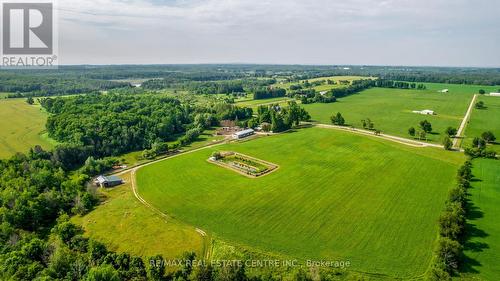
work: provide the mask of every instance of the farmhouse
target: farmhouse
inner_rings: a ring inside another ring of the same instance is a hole
[[[493,92],[489,94],[491,95],[489,96],[499,96],[500,98],[500,93],[497,93]]]
[[[435,115],[435,112],[433,110],[429,110],[428,109],[424,110],[418,111],[413,111],[413,113],[415,113],[425,115]]]
[[[111,187],[119,185],[123,183],[123,180],[120,178],[116,176],[109,176],[99,175],[95,180],[95,184],[101,187]]]
[[[255,131],[252,129],[248,129],[246,130],[240,131],[233,134],[233,139],[242,139],[244,138],[255,134]]]

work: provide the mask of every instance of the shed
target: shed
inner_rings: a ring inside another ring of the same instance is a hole
[[[255,134],[255,131],[252,129],[248,129],[246,130],[240,131],[233,134],[233,139],[241,139]]]
[[[111,187],[119,185],[123,183],[123,180],[120,178],[116,176],[107,176],[101,175],[97,177],[95,181],[96,185],[100,186],[101,187]]]
[[[493,92],[489,94],[491,95],[489,96],[496,96],[500,97],[500,93]]]
[[[449,89],[444,89],[439,92],[443,93],[448,93],[449,91]]]

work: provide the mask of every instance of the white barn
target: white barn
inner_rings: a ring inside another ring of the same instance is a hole
[[[493,92],[489,94],[491,95],[489,96],[499,96],[500,98],[500,93],[497,93]]]
[[[444,89],[438,92],[444,93],[448,93],[449,91],[449,89]]]
[[[242,139],[246,137],[248,137],[255,134],[255,131],[252,129],[248,129],[246,130],[240,131],[233,134],[233,139]]]

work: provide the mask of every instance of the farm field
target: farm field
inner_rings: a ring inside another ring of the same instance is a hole
[[[17,152],[21,152],[26,153],[32,146],[39,145],[46,149],[51,149],[56,142],[48,138],[44,133],[47,115],[41,109],[39,105],[28,105],[24,99],[0,99],[0,158],[7,158],[13,155]]]
[[[275,136],[261,138],[246,142],[229,144],[202,150],[163,161],[140,169],[137,175],[139,193],[144,199],[163,211],[179,220],[200,228],[220,239],[252,248],[302,260],[310,259],[317,260],[325,259],[348,260],[352,263],[351,270],[404,278],[422,276],[429,265],[438,227],[437,221],[448,191],[454,185],[456,169],[464,160],[463,155],[433,148],[417,149],[376,138],[317,128],[310,128]],[[215,150],[238,152],[280,165],[279,170],[262,178],[251,179],[206,161]]]
[[[77,216],[72,218],[73,222],[83,227],[86,235],[106,244],[112,251],[125,252],[146,258],[159,254],[168,259],[178,258],[183,253],[187,251],[194,251],[199,257],[203,251],[203,238],[191,227],[183,224],[173,219],[165,220],[146,207],[134,197],[130,184],[130,172],[120,177],[125,180],[126,184],[107,190],[102,191],[106,197],[106,201],[95,209],[84,216]]]
[[[486,107],[487,108],[482,109],[478,109],[474,108],[472,112],[471,118],[467,127],[465,134],[465,146],[471,145],[473,137],[480,137],[483,132],[488,131],[492,131],[497,138],[497,143],[493,145],[488,146],[493,149],[499,154],[500,152],[500,97],[480,96],[477,101],[483,101]]]
[[[430,88],[426,90],[413,90],[378,88],[372,88],[356,94],[339,99],[336,103],[325,104],[317,103],[304,105],[305,109],[311,114],[313,120],[321,123],[330,124],[330,116],[340,111],[348,124],[358,128],[362,127],[361,120],[368,118],[375,124],[375,128],[385,133],[403,137],[410,137],[407,130],[411,127],[419,128],[419,122],[427,119],[432,125],[434,133],[427,135],[428,140],[434,142],[440,142],[444,132],[448,126],[458,128],[474,94],[473,89],[465,90],[461,88],[456,91],[450,87],[450,93],[437,93],[436,89],[441,88],[440,84],[425,84]],[[435,111],[438,115],[420,115],[411,111],[429,109]]]
[[[471,234],[465,245],[466,267],[464,270],[465,275],[476,280],[497,280],[500,275],[500,268],[497,263],[500,259],[500,222],[498,219],[500,215],[500,160],[479,159],[473,161],[473,174],[477,180],[472,183],[472,187],[470,191],[471,196],[472,208],[471,214],[468,220],[468,227],[467,232]]]
[[[307,81],[311,82],[327,80],[331,80],[337,82],[343,80],[353,82],[351,81],[365,79],[370,79],[370,77],[356,76],[331,76],[329,77],[322,77],[310,79],[306,79],[308,80]],[[338,84],[334,85],[328,85],[324,84],[326,85],[321,85],[313,87],[316,91],[326,91],[330,90],[334,88],[339,88],[347,86]],[[292,82],[276,85],[278,86],[285,89],[289,90],[290,86],[293,85],[299,84],[305,82],[307,80],[301,80],[301,81]]]

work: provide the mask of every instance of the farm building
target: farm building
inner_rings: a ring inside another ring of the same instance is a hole
[[[496,93],[492,92],[491,94],[490,92],[490,96],[499,96],[500,98],[500,93]]]
[[[416,113],[424,115],[435,115],[435,112],[433,110],[429,110],[428,109],[424,110],[418,111],[413,111],[413,113]]]
[[[233,134],[233,139],[241,139],[247,137],[248,137],[255,134],[255,131],[252,129],[248,129],[246,130],[240,131]]]
[[[99,175],[95,180],[96,185],[100,186],[101,187],[111,187],[119,185],[123,183],[123,180],[120,178],[116,176],[109,176]]]
[[[449,91],[449,89],[444,89],[438,92],[444,93],[448,93]]]
[[[321,91],[320,94],[321,95],[323,96],[327,94],[329,92],[327,91]]]

